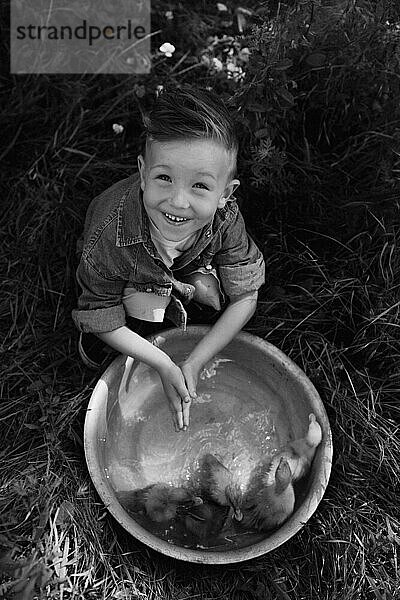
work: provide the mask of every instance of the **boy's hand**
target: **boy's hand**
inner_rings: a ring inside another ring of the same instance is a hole
[[[230,342],[248,321],[255,311],[257,299],[257,291],[251,291],[244,294],[230,298],[230,302],[218,320],[198,343],[193,349],[185,361],[181,364],[181,368],[186,381],[186,385],[192,398],[196,396],[196,388],[199,375],[204,365]]]
[[[200,369],[194,363],[189,360],[185,360],[180,366],[185,379],[186,385],[190,395],[192,399],[197,397],[197,385]]]
[[[189,423],[190,395],[186,385],[184,376],[181,370],[164,351],[125,326],[122,326],[117,329],[111,331],[97,334],[99,338],[119,352],[126,354],[149,365],[157,371],[161,379],[163,387],[173,414],[174,422],[178,430],[187,429]]]
[[[191,399],[189,392],[186,386],[184,376],[180,368],[174,363],[170,361],[167,366],[160,369],[159,372],[163,387],[173,413],[175,425],[177,426],[178,430],[186,430],[189,424],[189,414]]]

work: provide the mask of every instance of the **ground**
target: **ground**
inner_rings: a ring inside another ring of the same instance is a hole
[[[389,74],[387,99],[370,106],[367,92],[359,86],[349,98],[343,89],[332,115],[342,103],[347,115],[358,102],[364,134],[349,132],[348,145],[338,143],[336,161],[326,148],[339,130],[329,131],[322,154],[316,154],[321,125],[310,148],[285,148],[278,146],[288,132],[277,117],[275,154],[265,146],[261,158],[268,167],[269,183],[259,175],[261,187],[251,180],[249,152],[243,155],[241,176],[249,182],[241,200],[248,227],[266,256],[268,278],[248,330],[278,346],[304,370],[319,391],[330,420],[335,445],[330,483],[316,513],[298,534],[275,551],[246,563],[221,567],[186,564],[165,557],[139,543],[122,530],[105,509],[88,475],[83,452],[83,426],[87,404],[99,374],[88,372],[80,362],[76,349],[77,333],[70,317],[78,292],[74,276],[77,264],[76,245],[89,201],[111,183],[131,173],[139,146],[140,112],[154,96],[156,86],[170,81],[210,85],[227,97],[238,91],[240,68],[246,69],[238,13],[227,3],[228,11],[220,10],[215,2],[201,2],[189,11],[182,2],[153,2],[154,27],[163,30],[154,46],[154,69],[150,76],[12,76],[3,80],[1,124],[3,145],[1,175],[2,284],[0,289],[1,347],[1,515],[0,596],[24,600],[32,598],[187,600],[191,599],[344,600],[394,600],[400,597],[398,553],[400,538],[398,487],[400,450],[399,437],[400,349],[399,326],[399,208],[398,165],[389,173],[389,154],[395,158],[400,118],[398,112],[384,113],[391,86],[400,79],[397,61],[385,69]],[[302,205],[283,187],[279,170],[284,150],[289,155],[288,175],[304,173]],[[386,160],[385,178],[363,187],[363,180]],[[176,54],[165,58],[157,49],[164,41],[176,44]],[[282,89],[276,97],[282,111],[288,111],[293,101]],[[313,53],[313,76],[320,76],[322,58]],[[327,165],[336,178],[326,182],[322,196],[321,173],[327,173]],[[360,16],[368,3],[352,2]],[[379,153],[384,139],[388,140],[390,154]],[[230,43],[224,35],[240,41],[229,55]],[[344,192],[336,200],[330,192],[335,186]],[[243,12],[242,26],[256,17]],[[353,57],[359,73],[364,56]],[[258,8],[257,2],[245,2],[242,8]],[[310,3],[318,21],[319,3]],[[296,100],[297,104],[315,96],[310,93]],[[124,133],[117,134],[113,124],[123,125]],[[278,63],[279,74],[289,65]],[[170,9],[176,21],[164,15]]]

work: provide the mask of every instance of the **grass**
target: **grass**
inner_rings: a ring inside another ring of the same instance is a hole
[[[248,330],[278,346],[306,372],[319,391],[328,412],[334,439],[334,461],[329,486],[315,515],[294,538],[270,554],[242,564],[217,567],[186,564],[161,556],[127,535],[110,516],[94,490],[85,465],[82,436],[86,406],[98,375],[84,371],[76,352],[77,333],[69,316],[78,296],[74,275],[77,264],[75,248],[87,206],[96,193],[130,173],[139,147],[140,113],[155,86],[196,63],[203,37],[198,35],[198,20],[207,33],[216,21],[214,6],[203,2],[193,22],[189,53],[177,43],[177,69],[171,75],[172,64],[160,58],[148,78],[102,77],[23,76],[4,81],[1,123],[4,144],[0,182],[2,209],[0,220],[2,283],[0,290],[1,371],[0,534],[0,596],[22,600],[34,598],[180,600],[198,599],[269,600],[395,600],[400,597],[399,557],[400,529],[398,493],[400,450],[399,434],[400,354],[399,317],[400,236],[398,192],[378,190],[388,211],[378,211],[372,201],[354,199],[339,207],[320,199],[302,218],[300,210],[292,217],[287,204],[276,201],[262,214],[259,204],[243,206],[248,223],[267,260],[268,280]],[[201,84],[215,81],[201,65],[176,77],[181,82],[196,76]],[[228,94],[235,87],[218,76],[214,84]],[[351,152],[364,152],[366,146],[352,137]],[[113,134],[112,123],[124,123],[123,136]],[[145,84],[146,96],[137,97],[134,84]],[[202,20],[198,13],[208,7],[212,16]],[[339,232],[333,227],[340,219],[344,225]],[[165,6],[157,2],[158,19]],[[372,146],[366,162],[373,165]],[[187,19],[186,8],[175,7]]]

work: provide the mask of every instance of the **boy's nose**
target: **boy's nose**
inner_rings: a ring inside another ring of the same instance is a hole
[[[183,190],[176,190],[176,191],[172,196],[170,200],[170,203],[172,207],[183,209],[187,208],[190,206],[186,195]]]

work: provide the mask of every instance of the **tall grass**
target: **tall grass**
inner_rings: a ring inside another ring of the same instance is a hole
[[[320,392],[331,422],[335,452],[331,481],[315,515],[294,538],[272,553],[243,564],[220,567],[188,565],[159,555],[127,535],[108,513],[93,488],[85,466],[82,435],[86,406],[98,374],[85,371],[76,352],[77,335],[70,317],[78,292],[74,277],[77,264],[76,245],[89,201],[109,184],[131,173],[140,144],[140,112],[153,101],[155,86],[175,76],[177,82],[197,81],[230,95],[239,85],[200,64],[205,36],[236,31],[222,28],[215,4],[204,2],[189,11],[184,3],[157,2],[155,23],[173,36],[173,27],[162,20],[163,11],[173,8],[178,23],[175,40],[177,51],[174,64],[159,56],[152,74],[144,79],[113,76],[18,76],[3,82],[1,122],[3,144],[0,183],[1,196],[2,282],[0,290],[1,371],[0,540],[1,593],[5,598],[142,599],[394,600],[400,597],[398,551],[400,538],[399,501],[399,395],[400,391],[399,282],[399,194],[394,182],[398,167],[392,164],[386,180],[370,181],[370,198],[349,180],[344,187],[338,168],[327,183],[319,175],[328,171],[328,159],[320,160],[321,146],[314,142],[314,160],[301,162],[295,146],[283,173],[304,173],[302,206],[282,188],[250,188],[252,155],[249,145],[243,152],[241,177],[244,181],[242,207],[250,229],[264,253],[269,277],[248,330],[279,346],[305,371]],[[370,124],[339,147],[348,169],[359,172],[359,183],[377,159],[377,142],[386,134],[394,151],[399,129],[399,115],[393,109],[379,116],[388,128],[376,135]],[[186,20],[190,23],[188,47],[178,36]],[[347,200],[335,203],[334,187],[347,190]],[[122,123],[126,129],[120,137],[113,133],[112,123]],[[277,181],[277,173],[269,162],[270,181]],[[391,66],[393,82],[398,78],[398,63]],[[302,110],[315,99],[310,89]],[[138,95],[137,85],[145,85],[145,96]],[[314,2],[314,15],[319,15],[320,3]],[[324,182],[330,191],[321,196]]]

